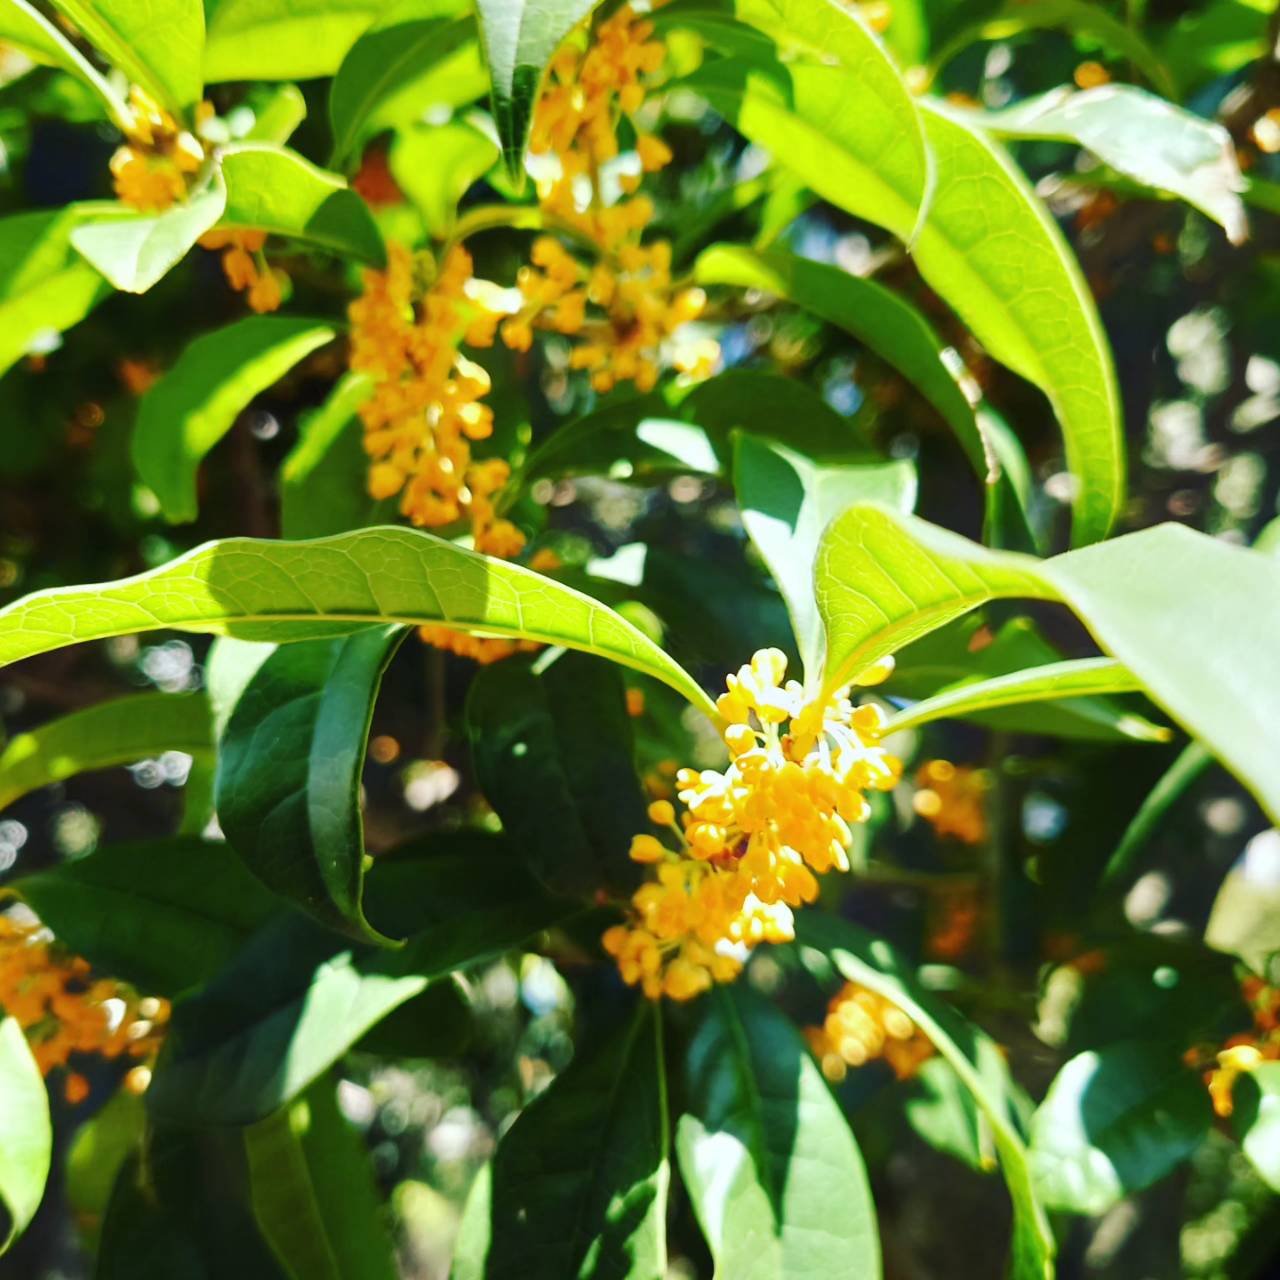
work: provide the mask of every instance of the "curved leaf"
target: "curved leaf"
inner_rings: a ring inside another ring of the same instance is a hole
[[[101,100],[114,123],[124,131],[132,125],[133,112],[126,102],[58,27],[25,0],[0,0],[0,40],[24,53],[35,62],[58,67],[84,82]]]
[[[389,166],[398,184],[422,215],[428,233],[439,239],[451,234],[460,199],[474,183],[491,169],[501,151],[489,135],[463,121],[452,121],[443,125],[403,130],[396,133],[389,155]]]
[[[354,155],[388,101],[399,94],[414,93],[417,83],[430,75],[435,67],[475,35],[475,23],[458,0],[400,0],[382,13],[351,47],[337,71],[329,95],[330,118],[334,140],[334,163],[341,166]]]
[[[201,68],[205,35],[204,7],[200,0],[149,0],[143,5],[134,0],[53,0],[54,7],[67,16],[79,31],[113,64],[176,117],[183,118],[200,101],[203,82]]]
[[[491,1196],[472,1195],[460,1232],[467,1246],[454,1261],[451,1280],[652,1280],[666,1271],[665,1214],[669,1178],[666,1087],[659,1006],[645,1002],[626,1029],[584,1050],[562,1074],[524,1110],[501,1141],[493,1162]]]
[[[694,679],[648,638],[608,607],[539,573],[475,553],[425,533],[394,527],[381,527],[303,543],[238,538],[208,543],[158,569],[113,583],[36,592],[0,611],[0,665],[81,641],[162,628],[235,635],[243,639],[282,642],[347,635],[374,625],[435,623],[534,640],[595,653],[660,679],[714,718],[714,705]],[[78,606],[90,602],[92,613]]]
[[[1091,695],[1132,692],[1142,687],[1133,674],[1112,658],[1091,658],[1035,667],[988,680],[975,680],[961,684],[891,715],[886,726],[886,733],[917,726],[936,719],[962,717],[969,713],[1005,706]]]
[[[206,38],[203,63],[205,80],[210,83],[238,80],[305,80],[333,75],[354,42],[385,6],[381,0],[253,0],[206,0]]]
[[[208,186],[184,202],[158,214],[139,214],[120,204],[103,204],[93,219],[85,219],[70,234],[72,246],[118,290],[132,293],[145,293],[181,261],[204,233],[211,229],[222,215],[226,202],[226,187],[216,168]]]
[[[336,331],[326,323],[291,315],[250,316],[192,341],[169,372],[145,393],[140,403],[131,446],[134,463],[140,478],[155,492],[166,518],[175,523],[194,520],[197,515],[196,472],[201,460],[233,425],[236,416],[260,393],[274,384],[304,357],[335,337]]]
[[[882,1275],[876,1217],[861,1155],[849,1125],[794,1028],[774,1007],[737,983],[702,1002],[703,1017],[688,1050],[685,1112],[678,1120],[676,1148],[682,1179],[715,1261],[716,1274],[739,1280],[784,1280],[803,1275],[846,1280],[873,1280]]]
[[[599,0],[477,0],[476,9],[485,60],[489,71],[493,113],[509,174],[518,184],[523,182],[525,149],[540,84],[553,54],[573,28],[594,9]]]
[[[1247,1158],[1272,1191],[1280,1192],[1280,1062],[1264,1062],[1242,1076],[1236,1085],[1233,1096],[1232,1126]]]
[[[1213,1119],[1209,1096],[1197,1072],[1185,1066],[1177,1049],[1147,1041],[1129,1041],[1075,1056],[1062,1067],[1032,1120],[1030,1154],[1033,1177],[1042,1202],[1050,1209],[1093,1215],[1103,1214],[1126,1196],[1158,1181],[1191,1154],[1208,1133]]]
[[[219,161],[227,188],[227,206],[217,226],[238,229],[254,229],[299,240],[376,265],[385,263],[385,245],[367,204],[336,175],[324,171],[289,149],[265,143],[240,143],[222,150]]]
[[[215,806],[227,839],[257,878],[320,922],[363,941],[389,942],[368,925],[361,907],[365,857],[359,791],[373,704],[384,672],[407,629],[395,626],[366,630],[345,638],[280,647],[259,667],[240,696],[220,739]]]
[[[1248,238],[1247,218],[1240,194],[1246,189],[1230,134],[1220,125],[1179,108],[1157,96],[1132,86],[1111,84],[1079,92],[1063,86],[999,111],[981,112],[952,109],[961,119],[1004,137],[1053,139],[1077,143],[1119,172],[1148,187],[1180,197],[1218,222],[1235,245]]]
[[[874,501],[908,512],[915,506],[917,482],[914,463],[904,460],[849,466],[816,463],[777,443],[743,432],[736,436],[734,482],[743,525],[777,584],[786,603],[807,680],[820,680],[825,636],[814,596],[814,568],[820,539],[831,521],[854,503]]]
[[[143,693],[109,701],[75,712],[13,737],[0,752],[0,811],[34,790],[90,770],[133,763],[171,749],[192,755],[212,753],[213,737],[208,702],[202,694]]]
[[[1033,1184],[1027,1149],[1015,1121],[1011,1099],[1000,1089],[1000,1076],[990,1068],[992,1054],[999,1064],[999,1050],[982,1034],[941,1001],[919,988],[905,962],[887,943],[842,920],[809,911],[797,920],[797,941],[825,952],[845,979],[861,984],[899,1006],[916,1024],[958,1076],[987,1121],[1013,1203],[1014,1217],[1011,1251],[1011,1280],[1053,1280],[1056,1247],[1052,1231]]]
[[[19,878],[12,885],[62,943],[98,968],[135,984],[143,991],[170,997],[203,983],[229,961],[249,936],[282,907],[281,901],[262,888],[223,843],[184,839],[106,845],[86,857]]]
[[[48,1100],[43,1080],[17,1020],[0,1015],[0,1211],[0,1227],[0,1254],[4,1253],[31,1221],[43,1197],[51,1160],[52,1138]]]

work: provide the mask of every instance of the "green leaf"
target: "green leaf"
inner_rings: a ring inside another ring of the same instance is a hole
[[[250,1201],[262,1235],[292,1280],[397,1280],[391,1239],[379,1220],[383,1209],[363,1142],[338,1111],[333,1079],[322,1079],[291,1105],[244,1130]]]
[[[305,97],[296,84],[284,83],[273,89],[262,88],[249,100],[255,115],[254,124],[244,136],[244,141],[269,143],[283,146],[307,117],[307,105]]]
[[[368,459],[363,447],[363,426],[356,412],[373,391],[373,380],[366,375],[348,372],[339,380],[320,409],[300,417],[298,442],[286,457],[279,471],[282,536],[291,539],[314,538],[348,531],[373,523],[380,504],[368,496],[363,482]]]
[[[126,1089],[119,1089],[94,1116],[78,1128],[68,1150],[66,1160],[66,1194],[80,1237],[92,1255],[97,1253],[102,1226],[115,1182],[125,1162],[140,1146],[144,1137],[145,1111],[141,1098]]]
[[[523,183],[524,155],[535,105],[545,70],[557,49],[573,28],[593,10],[598,0],[477,0],[476,8],[483,50],[490,77],[493,115],[509,172],[514,182]]]
[[[1004,706],[1103,694],[1131,692],[1142,687],[1133,674],[1112,658],[1093,658],[1057,663],[1042,667],[1036,667],[987,680],[976,679],[961,684],[890,715],[886,733],[913,727],[941,718],[961,717],[970,713]]]
[[[133,983],[143,991],[170,997],[205,982],[234,957],[247,938],[282,907],[282,902],[261,888],[225,844],[186,838],[106,845],[90,855],[21,877],[12,885],[63,944],[98,968]]]
[[[385,943],[389,941],[370,927],[361,910],[365,855],[360,805],[361,776],[373,706],[385,670],[405,634],[405,628],[396,626],[366,630],[345,638],[282,646],[266,659],[243,690],[220,740],[215,809],[228,840],[256,877],[318,921],[359,940]]]
[[[384,7],[380,0],[206,0],[206,38],[203,69],[208,83],[242,80],[305,80],[333,75],[352,44]]]
[[[977,41],[1006,40],[1028,31],[1061,28],[1075,37],[1090,37],[1126,58],[1166,97],[1176,98],[1178,94],[1168,69],[1159,56],[1136,31],[1101,7],[1086,0],[1022,0],[1007,5],[1003,12],[963,30],[950,40],[936,56],[932,68],[933,75],[959,53]]]
[[[922,277],[962,318],[991,355],[1039,387],[1047,396],[1063,430],[1068,466],[1075,479],[1073,541],[1080,545],[1106,536],[1124,499],[1125,459],[1119,400],[1109,346],[1081,271],[1055,222],[1006,153],[996,144],[925,103],[926,132],[937,163],[937,184],[927,218],[912,251]]]
[[[1131,85],[1106,85],[1080,92],[1063,86],[999,111],[976,112],[953,108],[960,119],[1004,137],[1050,139],[1077,143],[1122,174],[1144,185],[1180,197],[1220,224],[1233,244],[1243,243],[1249,232],[1241,194],[1245,187],[1230,134],[1225,128]]]
[[[200,694],[144,693],[108,701],[73,713],[11,738],[0,752],[0,811],[34,790],[90,770],[133,763],[171,749],[192,755],[212,753],[213,739],[207,700]]]
[[[1165,34],[1159,49],[1162,59],[1186,94],[1190,94],[1210,81],[1237,71],[1248,63],[1266,56],[1268,15],[1272,11],[1268,0],[1214,0],[1181,13]]]
[[[0,1212],[0,1254],[4,1253],[32,1219],[42,1200],[51,1162],[52,1135],[48,1101],[44,1083],[19,1024],[14,1019],[0,1016]]]
[[[362,34],[348,52],[334,78],[329,97],[330,118],[334,140],[333,164],[342,166],[354,156],[364,139],[375,131],[386,110],[393,110],[396,99],[418,98],[433,81],[433,72],[475,34],[475,23],[458,0],[401,0],[387,8]],[[431,105],[429,92],[420,105]]]
[[[327,323],[302,317],[273,315],[247,317],[192,341],[169,372],[145,393],[140,403],[132,443],[132,456],[139,476],[155,493],[165,516],[172,524],[194,520],[198,514],[196,476],[200,461],[229,430],[240,412],[259,394],[274,384],[303,358],[335,337],[337,331]]]
[[[1093,1215],[1103,1214],[1127,1195],[1152,1185],[1191,1155],[1210,1130],[1212,1115],[1209,1096],[1199,1075],[1184,1064],[1177,1048],[1136,1039],[1080,1054],[1064,1064],[1032,1120],[1030,1150],[1032,1173],[1039,1194],[1046,1208]]]
[[[976,384],[960,375],[958,357],[945,349],[926,319],[916,308],[886,288],[835,267],[813,262],[782,251],[757,252],[747,248],[723,244],[710,247],[698,258],[693,272],[700,282],[766,290],[849,332],[897,370],[918,390],[952,428],[973,469],[986,486],[988,510],[997,504],[1020,521],[1019,550],[1034,546],[1023,504],[1008,472],[1001,467],[996,443],[985,434],[989,415],[977,406],[979,395]]]
[[[1149,696],[1239,777],[1273,816],[1280,813],[1280,682],[1274,678],[1274,636],[1280,632],[1280,560],[1233,546],[1178,525],[1163,525],[1045,561],[984,548],[918,520],[870,507],[853,508],[831,525],[818,555],[817,598],[827,631],[827,683],[835,688],[878,658],[990,599],[1015,596],[1059,600],[1070,605],[1105,651],[1134,673]]]
[[[1233,1094],[1232,1126],[1247,1158],[1272,1191],[1280,1192],[1280,1062],[1263,1062],[1237,1080]]]
[[[136,214],[122,205],[104,205],[98,218],[82,222],[70,234],[72,246],[118,290],[133,293],[144,293],[165,276],[221,217],[226,203],[226,186],[216,169],[208,188],[160,214]]]
[[[221,170],[227,186],[227,205],[217,226],[232,229],[254,229],[298,240],[379,266],[385,263],[385,245],[367,204],[339,177],[315,166],[293,151],[264,142],[234,144],[221,152]]]
[[[1043,1207],[1037,1198],[1028,1161],[1028,1152],[1018,1128],[1014,1100],[1003,1085],[1008,1073],[1001,1074],[999,1051],[990,1040],[943,1002],[920,989],[904,960],[887,943],[844,921],[810,912],[797,920],[797,941],[826,953],[842,975],[893,1002],[915,1022],[967,1088],[986,1120],[1013,1203],[1014,1217],[1011,1250],[1011,1280],[1053,1280],[1056,1244]]]
[[[35,62],[60,68],[84,82],[102,102],[114,123],[124,131],[132,125],[133,112],[121,96],[54,23],[24,0],[0,0],[0,40],[25,54]]]
[[[281,642],[333,637],[392,622],[416,625],[435,623],[535,640],[598,654],[662,680],[714,718],[714,705],[697,683],[652,641],[606,606],[539,573],[480,555],[424,533],[396,527],[381,527],[301,544],[270,540],[234,539],[208,543],[157,569],[117,583],[37,592],[0,611],[0,665],[80,641],[161,628],[235,635],[243,639]],[[92,601],[92,613],[79,608]]]
[[[143,5],[134,0],[53,0],[54,4],[97,49],[132,82],[142,87],[162,106],[181,119],[200,101],[203,85],[201,70],[205,33],[204,10],[200,0],[149,0]]]
[[[477,781],[537,879],[556,892],[588,897],[604,886],[628,887],[628,850],[633,836],[649,830],[645,799],[636,773],[632,729],[626,709],[622,677],[615,667],[580,654],[566,654],[539,669],[514,659],[486,667],[473,679],[467,702],[466,724]]]
[[[666,1088],[659,1006],[645,1003],[627,1027],[601,1042],[583,1048],[568,1069],[522,1112],[500,1143],[492,1167],[492,1196],[473,1196],[460,1232],[470,1243],[455,1260],[451,1280],[606,1280],[653,1280],[666,1270],[665,1216],[669,1177]],[[486,1210],[489,1216],[487,1242],[483,1230]]]
[[[854,466],[817,463],[781,445],[744,432],[737,435],[734,482],[744,528],[766,563],[786,602],[807,680],[820,679],[825,636],[814,596],[814,568],[819,542],[831,520],[855,503],[873,501],[907,512],[914,507],[917,487],[915,465],[905,460]]]
[[[849,1125],[791,1023],[770,1004],[738,983],[701,1002],[703,1016],[687,1052],[685,1110],[678,1120],[676,1146],[681,1176],[714,1259],[717,1274],[740,1280],[785,1280],[802,1275],[868,1280],[882,1275],[875,1211],[861,1155]]]
[[[397,132],[389,156],[390,169],[398,184],[422,215],[428,234],[443,239],[451,233],[456,218],[458,202],[470,187],[493,167],[500,154],[500,148],[489,136],[464,121],[453,121],[434,127],[421,127]]]
[[[341,939],[298,916],[279,920],[261,930],[204,989],[175,1007],[170,1033],[147,1098],[151,1115],[185,1125],[244,1125],[263,1118],[304,1090],[383,1017],[451,971],[506,951],[536,932],[568,918],[579,907],[543,897],[511,851],[501,840],[443,836],[424,856],[395,858],[377,863],[366,880],[366,911],[375,928],[389,936],[420,935],[399,951],[343,948]]]
[[[71,234],[83,219],[85,206],[70,205],[58,210],[23,213],[0,219],[0,374],[24,356],[56,345],[57,336],[83,319],[112,290],[99,274],[71,249]]]

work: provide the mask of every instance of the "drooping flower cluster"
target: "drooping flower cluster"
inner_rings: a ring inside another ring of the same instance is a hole
[[[86,960],[66,952],[39,923],[0,915],[0,1007],[22,1027],[42,1075],[69,1064],[72,1054],[95,1054],[110,1058],[152,1059],[158,1050],[169,1016],[169,1002],[153,997],[141,997],[128,987],[109,979],[94,977]],[[69,1101],[80,1102],[87,1092],[87,1083],[74,1071],[65,1080]],[[129,1087],[144,1088],[150,1072],[143,1066],[130,1073]]]
[[[213,230],[200,237],[199,244],[208,250],[222,250],[222,268],[232,290],[245,293],[250,308],[257,313],[268,313],[278,309],[283,299],[283,288],[289,277],[281,270],[269,266],[263,253],[267,233],[257,230]]]
[[[917,789],[912,799],[915,812],[929,822],[939,837],[951,837],[965,844],[976,845],[982,843],[987,834],[986,796],[990,788],[990,778],[984,770],[955,765],[946,760],[936,759],[923,763],[916,775]]]
[[[185,130],[142,89],[132,86],[129,97],[132,119],[127,141],[116,150],[109,162],[116,193],[122,202],[146,212],[159,212],[186,198],[192,177],[205,160],[204,148],[193,134]]]
[[[1214,1056],[1216,1064],[1203,1073],[1216,1115],[1224,1118],[1232,1116],[1234,1108],[1233,1090],[1239,1077],[1253,1070],[1264,1062],[1280,1060],[1280,987],[1269,985],[1256,975],[1248,975],[1241,983],[1242,994],[1251,1008],[1254,1024],[1252,1031],[1231,1036]],[[1201,1060],[1200,1051],[1193,1049],[1188,1053],[1188,1061]]]
[[[807,701],[798,682],[785,682],[786,656],[774,649],[756,652],[750,664],[730,675],[717,707],[726,724],[723,735],[732,762],[724,771],[681,769],[677,776],[680,822],[670,801],[659,800],[650,805],[649,818],[674,836],[675,848],[646,833],[635,837],[629,853],[634,860],[655,865],[657,878],[634,893],[630,920],[605,932],[604,947],[617,959],[624,981],[641,984],[647,996],[686,999],[738,975],[748,951],[758,943],[788,941],[794,936],[792,909],[817,898],[817,876],[833,868],[847,870],[851,825],[869,818],[868,790],[893,788],[901,776],[901,764],[878,744],[884,716],[874,703],[855,707],[844,690]],[[884,664],[860,676],[859,683],[876,683],[888,674]]]
[[[859,1067],[883,1058],[900,1081],[911,1078],[934,1052],[933,1045],[905,1012],[887,998],[856,983],[848,982],[829,1002],[827,1015],[822,1025],[805,1029],[806,1038],[826,1077],[834,1084],[843,1080],[849,1067]]]
[[[543,213],[593,250],[593,261],[582,263],[551,235],[540,237],[533,246],[531,264],[521,269],[517,281],[523,304],[502,326],[503,340],[513,349],[528,350],[536,327],[577,338],[570,355],[571,367],[588,371],[594,388],[604,393],[620,382],[632,382],[641,390],[650,390],[657,382],[666,341],[703,311],[705,296],[701,289],[674,286],[670,242],[641,243],[655,212],[650,198],[635,193],[642,174],[622,173],[615,178],[621,198],[607,200],[602,169],[619,158],[617,131],[621,119],[628,116],[635,133],[634,147],[642,173],[656,172],[670,162],[673,154],[662,140],[636,123],[635,114],[645,102],[648,80],[664,64],[665,44],[653,38],[653,25],[625,5],[598,26],[588,48],[569,42],[557,53],[533,122],[529,152],[548,159],[553,170],[537,184]],[[680,354],[680,366],[701,377],[711,372],[719,355],[714,343],[691,344]]]

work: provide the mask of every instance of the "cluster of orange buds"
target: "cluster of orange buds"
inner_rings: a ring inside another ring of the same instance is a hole
[[[596,390],[604,393],[620,382],[632,382],[641,390],[650,390],[658,379],[667,342],[686,324],[700,316],[707,300],[699,288],[677,287],[672,278],[670,242],[641,243],[655,212],[652,200],[642,195],[606,202],[600,168],[619,157],[617,127],[623,116],[631,118],[640,173],[623,173],[617,179],[620,192],[634,194],[644,174],[658,171],[671,161],[672,152],[656,134],[643,130],[633,117],[645,102],[648,80],[665,62],[665,44],[653,38],[653,25],[625,5],[598,26],[587,48],[568,42],[553,59],[548,83],[535,112],[530,145],[531,155],[553,158],[553,170],[537,184],[542,211],[592,249],[592,263],[582,263],[552,236],[542,236],[533,245],[532,260],[517,276],[523,304],[502,326],[503,340],[516,351],[530,348],[535,327],[577,338],[570,356],[571,367],[587,371]],[[676,343],[672,363],[697,377],[713,371],[720,352],[713,342]]]
[[[283,299],[283,290],[288,281],[287,273],[268,265],[263,252],[267,233],[257,230],[213,230],[199,237],[199,244],[206,249],[222,252],[222,267],[227,280],[233,290],[246,293],[246,299],[251,309],[258,313],[268,313],[278,309]]]
[[[0,915],[0,1008],[22,1026],[42,1075],[69,1065],[72,1054],[95,1054],[110,1058],[154,1059],[169,1019],[169,1002],[155,997],[141,997],[130,988],[109,979],[94,977],[86,960],[67,953],[37,921],[26,922]],[[88,1084],[78,1072],[70,1071],[65,1083],[68,1100],[75,1104],[87,1096]],[[141,1090],[150,1079],[149,1067],[138,1065],[125,1080],[129,1087]]]
[[[934,1052],[933,1045],[906,1013],[888,999],[856,983],[848,982],[829,1002],[827,1015],[822,1026],[806,1028],[805,1036],[827,1079],[833,1083],[843,1081],[849,1067],[859,1067],[876,1060],[885,1060],[899,1080],[910,1079]]]
[[[204,148],[193,134],[185,130],[142,89],[132,86],[129,97],[132,119],[126,142],[111,157],[110,167],[117,196],[124,203],[146,212],[160,212],[186,197],[191,179],[205,160]]]
[[[957,766],[946,760],[936,759],[925,762],[917,772],[913,806],[916,813],[930,823],[938,836],[955,838],[965,844],[978,845],[987,838],[986,796],[990,788],[990,776],[986,771],[965,766]]]
[[[853,705],[846,689],[808,699],[798,681],[784,681],[787,659],[780,651],[768,648],[727,678],[727,691],[717,702],[731,763],[724,771],[681,769],[676,776],[681,818],[669,800],[652,802],[649,820],[672,833],[676,848],[649,834],[636,835],[629,850],[632,860],[655,865],[657,878],[635,891],[628,922],[607,930],[602,941],[628,984],[640,984],[647,996],[690,999],[717,982],[733,981],[756,943],[790,941],[794,936],[792,909],[817,898],[817,874],[849,868],[850,824],[865,822],[871,813],[866,791],[891,789],[901,778],[901,763],[878,744],[885,717],[876,704]],[[877,683],[889,674],[891,659],[860,675],[857,684]]]
[[[1264,1062],[1280,1060],[1280,987],[1272,986],[1255,975],[1248,975],[1241,983],[1242,994],[1251,1008],[1254,1024],[1253,1030],[1230,1037],[1215,1055],[1216,1064],[1203,1073],[1215,1113],[1221,1118],[1231,1117],[1234,1108],[1233,1091],[1238,1077],[1251,1071]],[[1187,1061],[1194,1064],[1202,1059],[1200,1051],[1193,1049],[1187,1053]]]

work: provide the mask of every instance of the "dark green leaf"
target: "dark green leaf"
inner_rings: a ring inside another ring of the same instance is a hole
[[[6,1251],[15,1238],[28,1226],[42,1200],[50,1166],[52,1141],[48,1101],[43,1080],[18,1022],[0,1013],[0,1254]]]
[[[192,521],[197,517],[196,471],[202,459],[231,427],[237,415],[260,393],[274,384],[305,356],[335,337],[335,330],[326,323],[300,317],[274,315],[248,317],[194,340],[167,374],[146,392],[140,403],[131,449],[138,475],[157,493],[163,513],[172,522]]]
[[[188,839],[107,845],[88,856],[22,877],[13,885],[62,943],[103,971],[134,983],[142,990],[170,997],[205,982],[233,957],[244,941],[283,905],[247,873],[225,844]]]
[[[882,1274],[876,1216],[860,1152],[845,1118],[792,1025],[774,1007],[739,984],[703,1001],[703,1017],[688,1050],[685,1112],[678,1121],[676,1147],[680,1171],[716,1264],[716,1274],[740,1280],[787,1280],[800,1275],[869,1280]]]
[[[241,695],[220,740],[215,809],[228,840],[256,877],[320,922],[362,941],[388,942],[371,929],[361,910],[365,857],[359,791],[370,722],[382,675],[406,632],[403,626],[369,629],[346,638],[280,647],[260,666]]]
[[[1042,1202],[1047,1208],[1094,1215],[1105,1213],[1126,1195],[1153,1184],[1189,1156],[1209,1132],[1212,1114],[1209,1096],[1198,1074],[1183,1063],[1179,1049],[1145,1040],[1123,1042],[1072,1058],[1060,1071],[1032,1121],[1030,1155],[1033,1178]]]
[[[525,662],[510,660],[485,668],[473,680],[467,706],[467,727],[477,779],[507,832],[539,880],[555,891],[587,897],[606,885],[627,885],[630,865],[626,856],[633,836],[648,829],[645,800],[636,774],[632,730],[625,704],[623,683],[617,668],[581,654],[565,654],[538,671]]]
[[[654,1280],[666,1272],[665,1214],[669,1175],[666,1092],[659,1007],[647,1004],[623,1031],[584,1049],[568,1069],[522,1113],[500,1143],[492,1168],[492,1196],[473,1195],[461,1232],[468,1245],[455,1260],[451,1280]],[[487,1241],[482,1219],[489,1214]]]
[[[139,1149],[144,1136],[145,1112],[142,1099],[127,1089],[119,1089],[101,1110],[78,1129],[67,1153],[66,1164],[66,1193],[80,1236],[92,1253],[96,1254],[102,1226],[115,1182],[126,1160]]]

